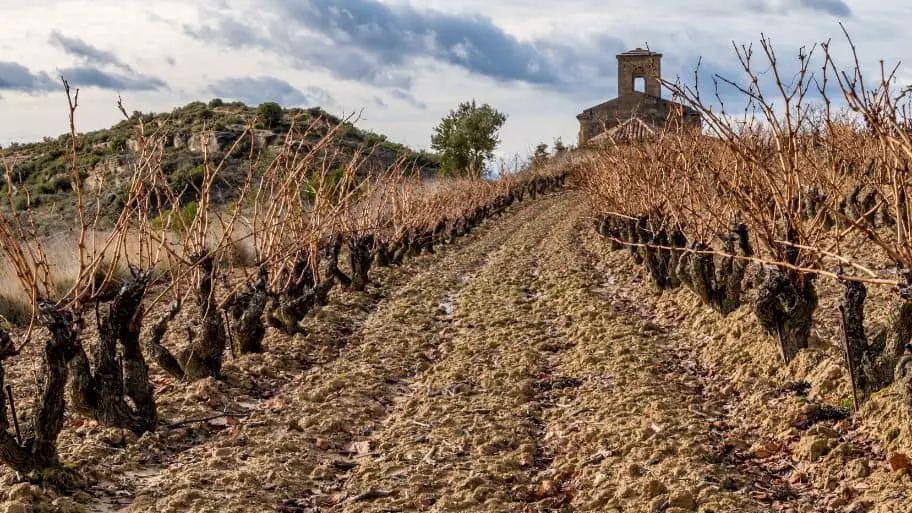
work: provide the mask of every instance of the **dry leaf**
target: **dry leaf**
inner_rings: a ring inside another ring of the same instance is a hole
[[[889,455],[888,461],[892,471],[904,470],[908,471],[912,470],[912,463],[907,455],[900,453],[893,453]]]

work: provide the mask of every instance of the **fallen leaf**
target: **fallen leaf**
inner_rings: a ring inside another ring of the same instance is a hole
[[[906,454],[900,453],[893,453],[889,455],[888,461],[892,471],[904,470],[908,471],[912,470],[912,462]]]

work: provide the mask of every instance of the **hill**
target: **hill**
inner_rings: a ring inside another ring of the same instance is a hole
[[[401,160],[405,167],[426,176],[434,175],[440,166],[435,154],[412,150],[404,145],[389,141],[385,135],[359,128],[349,119],[342,120],[318,107],[283,109],[276,104],[264,104],[258,107],[215,99],[207,103],[193,102],[166,113],[142,113],[137,111],[111,128],[77,134],[78,166],[85,188],[98,204],[103,220],[119,210],[125,181],[143,151],[139,136],[142,126],[148,141],[154,141],[156,157],[162,172],[174,189],[191,191],[201,181],[203,162],[224,163],[214,197],[215,201],[230,201],[234,182],[246,173],[250,163],[268,161],[286,141],[290,131],[294,129],[304,133],[306,141],[315,144],[331,135],[330,145],[323,151],[342,164],[359,152],[366,154],[363,171],[386,168]],[[74,201],[70,155],[72,146],[69,133],[55,138],[47,137],[41,142],[11,145],[3,150],[3,160],[12,177],[14,192],[13,206],[17,209],[33,208],[44,231],[71,224]]]

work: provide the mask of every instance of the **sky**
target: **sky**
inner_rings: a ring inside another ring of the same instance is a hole
[[[784,69],[794,71],[799,48],[829,40],[839,62],[849,63],[848,46],[838,23],[843,22],[855,41],[866,73],[878,74],[880,58],[894,66],[912,46],[912,34],[905,27],[912,11],[906,0],[650,0],[445,0],[198,0],[194,2],[166,0],[35,0],[5,4],[0,24],[0,145],[38,140],[67,131],[67,107],[59,76],[80,88],[77,128],[79,132],[108,127],[120,120],[115,101],[120,94],[128,111],[165,112],[189,102],[217,97],[254,104],[275,100],[284,106],[321,107],[338,116],[356,115],[357,124],[419,149],[428,148],[433,127],[461,101],[476,99],[508,114],[497,155],[508,159],[528,155],[539,141],[551,144],[556,137],[575,145],[578,127],[576,113],[616,96],[617,53],[643,46],[663,54],[663,76],[693,81],[693,69],[699,60],[703,85],[714,73],[740,82],[744,77],[731,44],[758,44],[762,34],[771,39]],[[912,72],[901,67],[897,78],[912,84]]]

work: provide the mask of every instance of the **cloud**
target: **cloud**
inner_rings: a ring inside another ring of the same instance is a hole
[[[68,54],[83,59],[85,63],[102,66],[109,65],[131,72],[130,66],[119,60],[113,53],[97,48],[77,37],[70,37],[63,35],[60,31],[55,29],[51,34],[49,41],[51,44],[61,49]]]
[[[846,3],[841,0],[799,0],[798,4],[808,9],[815,10],[836,16],[846,17],[850,17],[853,13]]]
[[[335,44],[357,48],[380,63],[402,65],[412,58],[429,57],[501,81],[519,81],[542,84],[552,84],[560,81],[559,67],[536,49],[534,43],[522,42],[506,33],[489,18],[479,15],[460,15],[431,11],[422,11],[408,5],[393,6],[373,0],[312,0],[304,2],[280,2],[287,16],[308,27]]]
[[[90,66],[72,67],[59,70],[60,75],[67,79],[70,84],[76,87],[97,87],[103,89],[131,91],[147,91],[165,88],[166,84],[158,78],[142,75],[125,75],[107,72]]]
[[[62,85],[44,72],[33,73],[29,69],[22,65],[14,62],[0,61],[0,90],[12,91],[30,93],[42,93],[58,89],[62,89]]]
[[[141,91],[161,89],[167,85],[158,78],[141,75],[127,75],[106,72],[90,66],[81,66],[58,69],[58,76],[63,76],[73,87],[95,87],[112,90]],[[62,83],[45,72],[33,72],[21,64],[10,62],[0,62],[0,90],[39,94],[62,89]]]
[[[427,104],[419,100],[413,95],[401,89],[397,89],[390,92],[392,97],[399,100],[407,103],[421,110],[427,109]]]
[[[787,14],[791,11],[793,7],[797,7],[819,12],[830,15],[847,18],[852,16],[852,12],[848,5],[842,0],[795,0],[794,2],[791,0],[748,0],[745,5],[750,9],[761,12],[780,14]]]
[[[158,78],[138,73],[129,65],[124,62],[113,53],[96,47],[77,37],[70,37],[55,29],[51,33],[49,42],[71,56],[77,57],[84,64],[63,69],[58,72],[73,85],[79,87],[97,87],[103,89],[131,91],[145,91],[162,89],[166,87],[165,82]],[[101,68],[116,68],[117,72],[107,71]]]
[[[213,21],[198,27],[184,26],[184,33],[201,41],[211,42],[229,47],[258,49],[283,56],[302,69],[323,68],[335,77],[393,89],[411,90],[417,64],[425,60],[454,66],[501,83],[524,83],[556,89],[585,88],[592,80],[615,76],[614,54],[626,48],[621,40],[605,35],[585,41],[567,41],[543,39],[524,41],[508,33],[489,18],[476,14],[464,15],[419,9],[407,4],[388,4],[373,0],[265,0],[254,8],[242,12],[206,11],[200,18]]]
[[[251,105],[257,105],[264,102],[273,101],[285,106],[323,106],[334,103],[332,96],[324,89],[313,86],[306,87],[303,91],[278,78],[265,76],[257,77],[233,77],[220,80],[209,87],[209,92],[223,98],[240,100]]]

